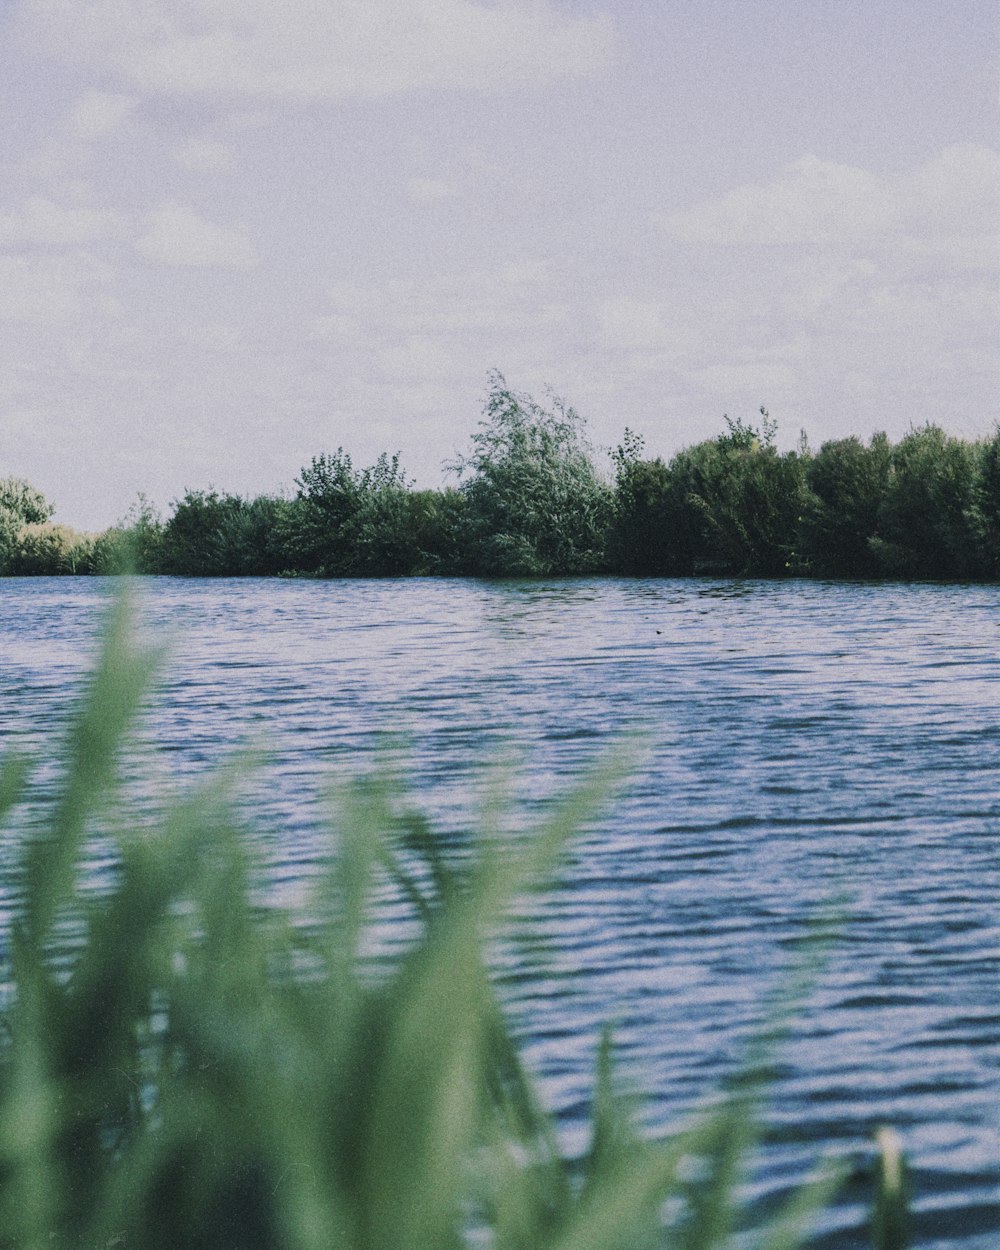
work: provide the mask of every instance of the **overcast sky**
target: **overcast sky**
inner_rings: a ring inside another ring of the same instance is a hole
[[[884,429],[894,438],[929,420],[966,437],[992,431],[1000,397],[998,6],[990,0],[0,0],[0,475],[26,476],[57,505],[57,518],[85,529],[115,522],[142,490],[163,509],[189,486],[249,493],[289,487],[310,456],[342,446],[361,464],[395,449],[419,485],[437,485],[479,420],[487,369],[500,367],[513,387],[540,395],[547,383],[585,416],[595,445],[610,447],[630,425],[662,456],[722,430],[722,413],[751,418],[766,403],[786,445]]]

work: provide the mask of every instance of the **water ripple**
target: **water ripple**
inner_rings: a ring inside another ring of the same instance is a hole
[[[162,786],[191,780],[248,741],[267,741],[275,762],[252,792],[253,821],[273,893],[284,902],[300,899],[327,855],[319,792],[331,769],[352,772],[382,754],[401,762],[446,836],[459,839],[479,801],[485,766],[503,756],[519,763],[515,796],[526,821],[622,732],[638,724],[649,746],[613,813],[580,836],[562,884],[532,911],[551,941],[530,969],[518,953],[498,954],[498,972],[527,1051],[574,1147],[582,1149],[591,1069],[601,1022],[613,1020],[625,1078],[650,1095],[649,1125],[669,1128],[705,1102],[741,1057],[816,915],[833,914],[838,937],[776,1062],[760,1164],[747,1187],[752,1210],[772,1210],[827,1150],[859,1158],[858,1175],[818,1229],[816,1246],[842,1250],[863,1243],[869,1134],[884,1121],[900,1130],[913,1167],[918,1250],[993,1250],[1000,1221],[1000,930],[997,832],[1000,827],[1000,589],[989,587],[583,580],[548,583],[425,581],[323,583],[154,579],[144,586],[144,628],[172,638],[172,662],[142,733],[157,755],[140,766]],[[7,580],[0,598],[0,737],[40,751],[65,724],[94,651],[104,594],[99,581]],[[90,867],[97,878],[110,862],[102,845]],[[13,897],[0,891],[0,923],[7,924]],[[56,781],[43,766],[35,782],[40,795]],[[406,940],[401,918],[385,944]]]

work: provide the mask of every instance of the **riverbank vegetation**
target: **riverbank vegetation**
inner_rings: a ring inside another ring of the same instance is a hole
[[[856,1164],[866,1169],[875,1250],[904,1250],[905,1205],[898,1145],[889,1130],[866,1159],[823,1165],[812,1182],[758,1214],[741,1209],[738,1195],[759,1129],[760,1098],[780,1030],[776,1025],[710,1107],[668,1139],[639,1132],[614,1075],[610,1034],[595,1039],[589,1139],[581,1155],[569,1157],[535,1080],[525,1069],[487,960],[514,904],[551,876],[575,831],[595,819],[628,765],[622,758],[600,763],[528,833],[510,838],[501,812],[486,810],[483,833],[450,856],[421,813],[382,775],[343,788],[329,818],[330,857],[296,915],[268,903],[250,851],[254,836],[233,797],[245,772],[238,764],[174,799],[138,793],[120,782],[122,744],[156,677],[156,656],[135,646],[120,604],[102,656],[51,783],[34,791],[27,761],[9,755],[0,770],[0,814],[7,860],[0,1026],[0,1246],[5,1250],[376,1250],[646,1250],[703,1250],[730,1245],[734,1228],[754,1228],[749,1245],[792,1250],[852,1172],[850,1203],[861,1197]],[[388,889],[409,908],[405,934],[379,958],[371,927]],[[527,941],[518,950],[528,973],[540,948]]]
[[[372,466],[358,468],[343,449],[318,454],[301,471],[293,493],[246,498],[212,489],[187,489],[164,521],[143,499],[119,525],[99,535],[83,535],[49,521],[53,508],[27,482],[0,481],[0,574],[145,572],[198,576],[542,576],[601,573],[655,576],[724,575],[993,581],[1000,578],[1000,426],[990,439],[962,440],[931,424],[913,430],[894,445],[880,433],[865,442],[853,436],[781,453],[775,443],[776,428],[765,409],[752,421],[724,419],[726,430],[665,460],[646,455],[642,438],[628,430],[611,456],[611,473],[600,473],[581,416],[555,395],[543,403],[510,389],[501,374],[491,373],[483,416],[467,456],[452,466],[457,484],[444,489],[413,490],[397,455],[382,454]]]

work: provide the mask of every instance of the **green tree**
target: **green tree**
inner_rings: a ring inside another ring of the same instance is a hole
[[[804,502],[804,458],[794,452],[780,454],[774,445],[775,425],[763,407],[760,427],[727,418],[727,433],[680,452],[671,462],[664,500],[664,523],[670,538],[668,560],[671,571],[687,573],[714,570],[773,577],[799,570],[798,530]]]
[[[1000,579],[1000,425],[992,437],[978,444],[978,462],[974,504],[972,518],[977,547],[977,568],[983,576],[993,579]]]
[[[807,497],[803,517],[803,557],[810,571],[826,576],[866,577],[878,572],[878,563],[870,542],[877,532],[880,510],[888,488],[892,456],[892,450],[885,433],[874,434],[867,447],[855,437],[826,442],[806,464]]]
[[[174,506],[174,511],[164,527],[157,551],[158,571],[187,576],[260,576],[277,574],[287,567],[286,538],[289,528],[290,501],[274,496],[262,496],[250,499],[211,490],[189,490]]]
[[[593,465],[582,417],[562,400],[550,394],[548,408],[538,403],[530,395],[511,391],[500,371],[490,371],[483,419],[472,439],[472,452],[455,466],[459,474],[472,474],[460,485],[468,506],[463,533],[471,571],[494,576],[544,575],[585,572],[601,568],[612,507],[612,492],[599,478]]]
[[[441,490],[431,489],[411,492],[408,498],[407,528],[413,542],[415,553],[415,572],[425,575],[454,576],[465,571],[466,563],[461,541],[466,511],[466,499],[462,492],[453,488]]]
[[[626,427],[622,443],[611,453],[615,471],[615,485],[613,515],[608,542],[609,559],[615,571],[645,575],[671,572],[671,535],[667,520],[665,504],[670,478],[668,466],[660,459],[643,459],[644,442],[641,437]]]
[[[157,508],[141,492],[123,519],[98,536],[95,542],[95,571],[105,574],[135,573],[148,574],[162,572],[164,525]]]
[[[298,478],[298,506],[293,514],[290,541],[300,570],[325,576],[392,576],[414,572],[419,557],[410,524],[409,484],[397,454],[390,457],[383,452],[372,466],[357,470],[342,447],[334,453],[314,457]]]
[[[0,479],[0,573],[12,572],[20,533],[25,525],[44,525],[54,513],[54,506],[49,503],[41,492],[23,479],[9,477]]]
[[[21,523],[30,524],[40,524],[48,521],[55,511],[54,506],[48,502],[42,493],[25,480],[11,477],[0,479],[0,515],[14,517]]]
[[[882,572],[889,576],[960,579],[977,575],[975,510],[978,470],[976,445],[950,436],[935,424],[912,431],[893,449],[888,487],[880,509],[879,532],[871,544]]]

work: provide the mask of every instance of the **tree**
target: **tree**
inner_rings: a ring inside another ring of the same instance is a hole
[[[472,439],[472,452],[454,467],[460,475],[472,473],[460,486],[467,502],[464,536],[472,571],[497,576],[541,575],[584,572],[602,568],[612,501],[610,489],[599,479],[592,463],[583,420],[575,410],[552,393],[547,408],[526,394],[512,391],[499,371],[490,371],[483,419]]]
[[[973,527],[977,538],[979,567],[981,574],[993,579],[1000,578],[1000,425],[992,437],[979,443],[979,458],[973,515]]]
[[[666,519],[664,506],[669,484],[669,469],[661,459],[643,459],[644,442],[641,436],[626,427],[622,442],[612,453],[615,475],[614,508],[608,543],[609,560],[616,571],[641,574],[663,574],[670,571],[671,537]]]
[[[866,577],[879,571],[871,543],[877,531],[880,509],[888,487],[892,456],[892,450],[885,433],[874,434],[867,447],[854,436],[824,443],[806,465],[807,497],[802,526],[804,557],[811,571],[827,576]]]
[[[774,446],[776,425],[762,407],[760,428],[726,417],[727,433],[684,450],[671,461],[663,502],[663,521],[669,535],[668,571],[685,573],[714,570],[771,577],[784,576],[798,568],[797,538],[804,497],[804,459],[794,452],[780,454]]]
[[[976,528],[977,483],[981,478],[977,446],[946,434],[940,427],[930,424],[912,431],[892,449],[890,477],[879,515],[879,534],[871,541],[882,572],[890,576],[962,579],[978,575]]]
[[[0,479],[0,517],[15,517],[20,524],[40,524],[48,521],[55,511],[54,506],[47,501],[42,493],[25,480],[11,477]]]
[[[289,543],[301,570],[325,576],[391,576],[411,573],[419,562],[414,537],[410,524],[409,484],[397,454],[390,457],[383,453],[372,466],[357,470],[342,447],[334,453],[314,457],[298,478],[298,506],[292,516]]]
[[[7,572],[13,559],[19,536],[25,525],[42,525],[53,515],[54,507],[45,498],[43,494],[23,479],[9,477],[0,479],[0,572]]]

